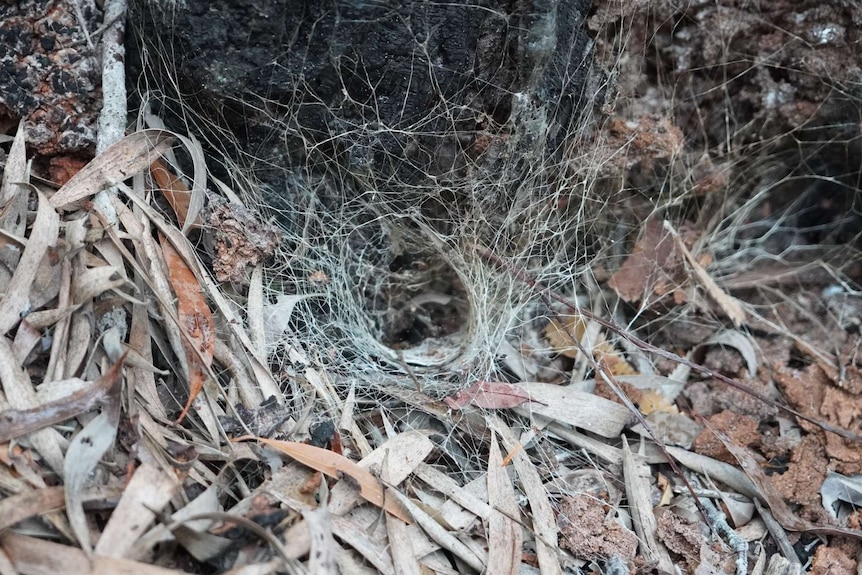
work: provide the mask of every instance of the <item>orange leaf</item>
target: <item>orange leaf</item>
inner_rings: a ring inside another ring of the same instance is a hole
[[[554,319],[545,327],[545,336],[555,352],[572,359],[578,359],[579,355],[578,342],[582,340],[587,328],[586,321],[579,315],[561,316],[561,321]],[[600,332],[591,350],[593,356],[596,361],[605,363],[613,375],[634,375],[638,373]]]
[[[177,298],[177,313],[181,328],[188,335],[188,340],[184,338],[183,343],[189,370],[189,398],[176,422],[177,426],[184,419],[193,401],[203,388],[207,371],[212,362],[215,343],[215,327],[212,314],[199,283],[193,272],[166,237],[160,234],[160,242],[167,267],[170,282]]]
[[[360,489],[360,495],[367,501],[387,511],[394,516],[408,523],[413,523],[410,517],[392,498],[385,498],[383,489],[377,478],[364,468],[343,456],[322,448],[298,442],[281,441],[249,436],[244,436],[235,440],[254,439],[282,452],[305,465],[335,479],[340,479],[342,473],[351,477],[358,485]]]
[[[578,341],[582,339],[586,328],[586,324],[580,316],[566,316],[561,318],[566,323],[562,323],[556,319],[552,319],[545,329],[545,336],[554,351],[566,357],[573,359],[578,359],[578,349],[573,337]]]
[[[611,374],[615,376],[628,375],[637,375],[638,373],[614,347],[608,341],[603,341],[594,347],[593,354],[597,362],[602,363],[610,370]]]
[[[176,214],[180,227],[184,229],[186,220],[190,208],[191,192],[183,181],[169,170],[168,166],[164,160],[160,158],[151,164],[150,170],[154,180],[168,202]],[[196,221],[192,225],[197,225],[200,223]]]
[[[649,415],[656,412],[667,413],[678,413],[676,406],[667,400],[661,393],[654,389],[650,389],[643,392],[638,402],[639,408],[643,415]]]

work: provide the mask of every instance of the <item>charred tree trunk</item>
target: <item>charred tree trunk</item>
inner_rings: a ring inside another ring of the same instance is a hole
[[[210,121],[218,117],[235,138],[236,155],[253,154],[256,173],[277,201],[281,196],[284,171],[312,165],[375,188],[458,181],[471,166],[492,169],[509,155],[557,154],[567,136],[596,102],[602,78],[594,69],[590,40],[583,25],[589,1],[532,0],[431,3],[416,1],[317,1],[189,0],[181,7],[156,14],[150,3],[139,1],[133,12],[133,25],[139,32],[131,57],[165,93],[167,106],[203,133],[210,127],[184,113],[176,101],[193,108]],[[514,149],[507,140],[516,135],[519,142]]]

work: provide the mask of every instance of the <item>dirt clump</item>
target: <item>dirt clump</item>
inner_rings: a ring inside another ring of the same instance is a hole
[[[617,521],[608,517],[608,508],[605,502],[588,495],[583,494],[564,499],[561,503],[557,519],[561,537],[560,545],[570,551],[577,557],[592,561],[606,560],[613,556],[618,556],[631,565],[635,558],[638,544],[636,535],[624,527]]]

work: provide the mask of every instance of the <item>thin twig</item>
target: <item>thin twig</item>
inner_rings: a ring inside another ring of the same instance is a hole
[[[99,117],[96,153],[99,154],[124,136],[127,117],[127,96],[125,84],[125,52],[124,47],[125,17],[127,9],[127,0],[106,0],[105,5],[104,20],[106,27],[102,37],[102,84],[103,106]],[[105,217],[109,226],[117,226],[118,219],[111,197],[116,194],[116,188],[98,192],[94,199],[95,206]]]

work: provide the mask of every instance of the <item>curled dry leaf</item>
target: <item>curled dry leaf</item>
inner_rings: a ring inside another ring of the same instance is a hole
[[[72,418],[92,410],[120,380],[121,368],[125,360],[125,353],[115,365],[98,379],[86,388],[72,393],[60,399],[43,403],[34,408],[22,410],[10,409],[0,413],[0,443]]]
[[[171,285],[177,298],[177,313],[180,324],[189,339],[182,341],[189,368],[189,398],[176,422],[178,424],[185,418],[192,403],[202,389],[212,362],[215,344],[215,327],[212,314],[200,285],[195,275],[167,238],[160,234],[160,241]]]
[[[693,357],[700,363],[701,363],[703,353],[708,346],[728,346],[733,348],[741,354],[746,363],[748,373],[747,378],[754,378],[757,374],[757,364],[758,366],[757,353],[754,344],[750,336],[738,330],[723,330],[713,335],[707,340],[696,347],[693,353]]]
[[[453,396],[444,398],[444,402],[451,408],[457,410],[470,406],[486,409],[502,409],[516,407],[531,399],[529,394],[522,388],[516,385],[498,382],[478,381],[468,388],[460,391]]]
[[[833,471],[828,471],[826,479],[823,482],[820,490],[823,506],[830,514],[834,518],[838,519],[839,515],[838,510],[842,502],[848,504],[847,509],[858,509],[862,503],[862,476],[856,475],[848,477]]]

